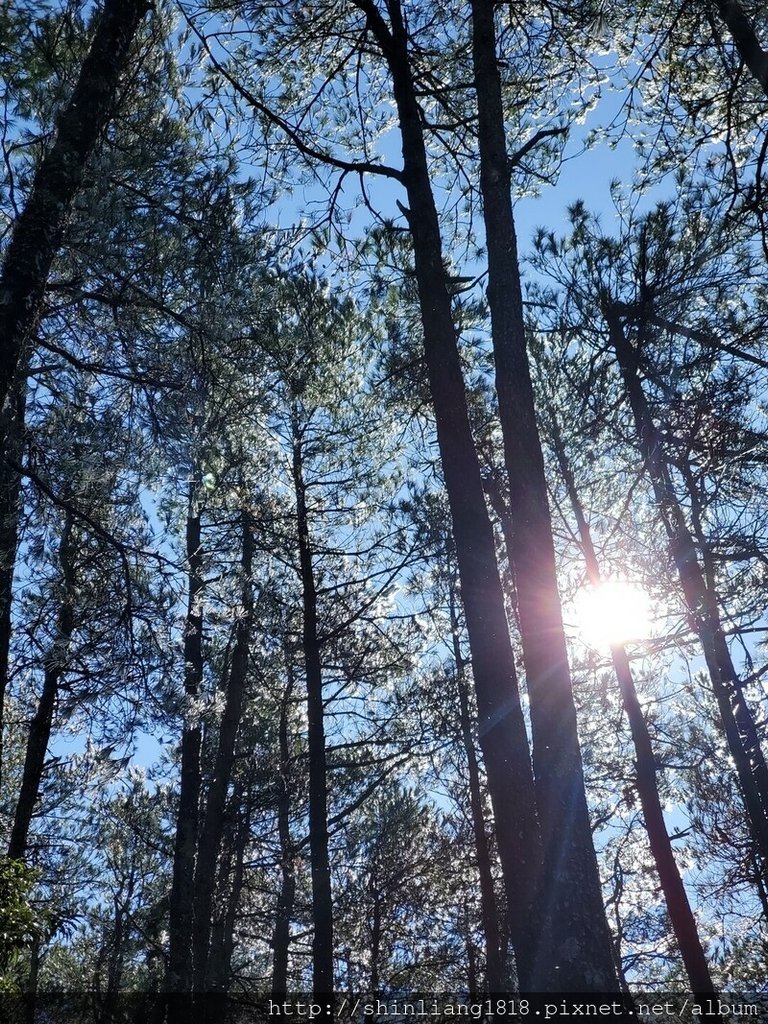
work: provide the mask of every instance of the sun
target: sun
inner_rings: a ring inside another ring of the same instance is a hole
[[[607,579],[594,586],[584,588],[577,596],[575,603],[576,628],[579,638],[590,647],[601,648],[647,638],[651,633],[650,599],[647,593],[635,583],[621,579]]]

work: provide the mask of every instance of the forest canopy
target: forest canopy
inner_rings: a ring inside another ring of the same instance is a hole
[[[0,990],[8,1020],[212,1024],[298,992],[344,1017],[356,994],[394,1000],[410,993],[602,995],[628,1016],[646,992],[757,999],[768,990],[768,796],[765,592],[768,584],[768,167],[768,16],[757,2],[501,3],[490,0],[287,0],[273,2],[18,0],[0,8],[0,438]]]

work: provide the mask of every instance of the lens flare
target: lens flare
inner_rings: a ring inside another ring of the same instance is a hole
[[[575,602],[576,624],[579,637],[590,647],[600,648],[648,638],[651,631],[651,616],[650,599],[647,593],[630,581],[618,579],[609,579],[581,591]]]

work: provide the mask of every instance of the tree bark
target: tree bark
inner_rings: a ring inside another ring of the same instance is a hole
[[[48,276],[76,195],[82,186],[85,167],[112,115],[120,78],[127,65],[131,45],[143,17],[150,7],[146,0],[105,0],[103,11],[69,103],[59,118],[55,143],[38,168],[27,204],[16,222],[0,275],[0,408],[4,408],[8,397],[21,382],[15,383],[19,369],[27,363],[26,349],[39,322]]]
[[[669,541],[670,554],[677,571],[692,627],[699,638],[719,710],[724,732],[737,772],[752,836],[760,853],[763,876],[768,878],[768,771],[753,718],[743,694],[720,621],[717,598],[707,585],[698,560],[696,545],[676,496],[663,451],[662,442],[653,420],[641,383],[638,354],[627,338],[621,320],[608,299],[604,298],[603,309],[609,329],[611,345],[615,354],[635,422],[640,448]]]
[[[480,469],[469,420],[462,369],[443,261],[439,222],[430,180],[420,112],[409,62],[408,37],[398,0],[390,0],[391,33],[372,0],[354,0],[365,13],[390,70],[402,139],[403,177],[410,208],[407,214],[412,238],[423,329],[425,359],[435,417],[438,443],[453,527],[478,708],[478,731],[493,807],[519,981],[523,987],[531,988],[539,931],[532,904],[540,881],[541,849],[529,749],[497,563],[493,533],[485,503]]]
[[[63,592],[57,615],[55,638],[44,661],[43,672],[43,685],[36,712],[30,724],[21,783],[8,850],[8,858],[23,858],[27,847],[29,830],[44,771],[45,761],[61,679],[66,669],[68,651],[75,624],[74,598],[76,583],[73,561],[74,550],[72,537],[73,523],[71,515],[67,515],[63,526],[59,548],[59,558],[62,572]]]
[[[201,727],[193,705],[201,693],[203,677],[203,576],[200,515],[196,500],[197,480],[190,484],[186,534],[186,552],[188,568],[188,602],[184,641],[184,687],[187,704],[181,742],[181,772],[170,901],[169,936],[169,954],[165,986],[169,999],[169,1024],[188,1024],[192,1017],[193,962],[192,957],[193,911],[195,888],[195,858],[199,824],[199,810],[201,783]]]
[[[333,912],[329,852],[328,815],[328,789],[324,723],[323,684],[320,645],[318,637],[318,611],[304,473],[301,426],[294,410],[293,427],[293,475],[296,498],[297,532],[302,590],[303,630],[303,648],[307,693],[308,754],[309,760],[309,838],[312,886],[312,902],[314,930],[312,948],[313,976],[313,992],[316,1000],[331,996],[334,989],[333,952]]]
[[[629,722],[636,758],[636,782],[648,838],[670,919],[693,993],[699,996],[711,995],[716,991],[712,981],[696,923],[676,861],[664,818],[657,782],[655,757],[646,719],[638,699],[630,662],[623,645],[611,645],[611,656],[625,711]],[[588,521],[584,513],[563,439],[553,409],[549,407],[548,414],[552,443],[576,522],[589,582],[593,586],[600,585],[601,575]]]
[[[536,794],[544,853],[548,911],[535,973],[536,987],[554,991],[619,991],[589,819],[557,579],[543,458],[537,426],[528,358],[511,194],[511,165],[507,154],[501,84],[497,61],[493,3],[489,0],[472,0],[473,52],[477,100],[480,174],[488,255],[488,290],[498,398],[513,525],[510,556],[514,569],[522,646],[531,713]]]
[[[195,896],[193,938],[194,986],[196,993],[209,990],[208,962],[217,862],[222,841],[227,794],[234,762],[236,739],[242,716],[247,680],[249,652],[253,619],[253,537],[248,513],[244,508],[241,513],[242,526],[241,535],[242,610],[237,619],[232,659],[226,686],[225,704],[220,725],[213,775],[209,785],[198,846],[195,870]]]

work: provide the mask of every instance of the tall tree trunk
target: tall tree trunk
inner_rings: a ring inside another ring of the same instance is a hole
[[[669,541],[670,554],[677,571],[692,627],[699,638],[718,707],[727,743],[735,765],[746,808],[751,833],[760,853],[763,877],[768,877],[768,771],[753,718],[744,696],[739,678],[734,666],[720,620],[717,597],[707,585],[699,563],[695,541],[688,527],[684,513],[678,501],[664,456],[662,443],[643,390],[640,376],[638,353],[627,338],[620,317],[608,300],[604,299],[603,306],[613,348],[636,425],[640,448]]]
[[[15,467],[22,462],[26,400],[26,381],[11,394],[0,412],[0,437],[5,438],[4,456],[0,460],[0,783],[2,779],[4,748],[5,700],[9,683],[10,661],[10,648],[12,631],[13,583],[17,555],[21,496],[21,479]]]
[[[181,742],[180,790],[174,847],[169,926],[169,954],[165,986],[169,997],[169,1021],[173,1024],[190,1024],[192,1007],[193,964],[192,959],[193,909],[195,890],[195,857],[198,834],[201,781],[201,728],[194,704],[201,694],[203,675],[203,570],[200,514],[197,505],[198,480],[193,480],[190,485],[186,531],[186,552],[188,568],[188,605],[185,625],[184,648],[184,686],[186,707]]]
[[[498,70],[493,0],[472,0],[473,52],[478,113],[478,136],[489,276],[488,289],[497,390],[509,487],[513,529],[509,554],[514,568],[522,647],[531,712],[536,796],[545,861],[548,912],[543,923],[544,933],[534,978],[540,989],[619,991],[586,800],[576,718],[556,574],[554,548],[542,452],[538,434],[525,337],[525,329],[511,197],[511,168],[506,146],[501,80]]]
[[[43,685],[36,712],[30,724],[21,783],[8,850],[8,858],[23,858],[27,846],[29,830],[44,771],[45,759],[53,723],[53,717],[61,679],[66,669],[68,651],[74,628],[74,598],[76,586],[75,572],[73,564],[74,548],[72,536],[73,526],[72,516],[68,514],[65,519],[59,545],[59,558],[62,572],[63,592],[58,611],[54,639],[43,665]]]
[[[491,864],[491,856],[487,834],[480,782],[480,775],[474,740],[465,672],[465,662],[459,645],[458,624],[452,587],[449,599],[453,650],[459,701],[459,722],[467,763],[469,799],[480,891],[481,917],[486,947],[486,969],[485,986],[489,992],[503,992],[507,986],[507,978],[503,966],[503,954],[501,944],[501,931]]]
[[[287,987],[290,941],[290,928],[296,893],[296,882],[295,867],[296,853],[290,830],[291,790],[289,781],[291,764],[288,712],[295,682],[291,653],[286,643],[286,663],[287,681],[281,704],[278,730],[280,762],[277,815],[280,847],[281,888],[278,895],[272,943],[273,952],[272,991],[275,995],[287,994]]]
[[[209,988],[207,966],[216,876],[216,866],[223,835],[226,802],[234,761],[236,739],[242,716],[247,679],[249,654],[253,619],[253,536],[248,512],[244,507],[241,513],[241,570],[242,578],[241,591],[242,609],[237,618],[232,658],[225,690],[225,704],[219,729],[213,776],[209,785],[198,846],[195,873],[195,896],[193,941],[194,985],[195,991],[204,992]]]
[[[624,645],[611,645],[611,656],[625,711],[629,722],[636,758],[636,782],[649,842],[672,926],[693,992],[701,997],[715,992],[696,923],[676,861],[664,818],[657,782],[655,757],[647,723],[637,695],[630,663]],[[553,408],[547,409],[552,443],[576,522],[589,582],[593,586],[600,585],[601,575],[589,525],[583,510],[563,438]]]
[[[294,412],[293,429],[293,474],[296,499],[297,531],[303,598],[303,648],[307,693],[308,750],[309,764],[309,839],[311,866],[313,923],[314,929],[312,949],[314,998],[331,996],[334,988],[333,955],[333,918],[327,806],[328,790],[324,722],[323,687],[320,645],[318,637],[317,600],[304,475],[301,427]]]
[[[224,910],[214,922],[211,933],[208,973],[211,992],[224,993],[228,991],[237,914],[245,876],[245,853],[250,837],[250,793],[245,793],[243,785],[235,785],[229,803],[228,820],[236,822],[234,849],[228,849],[226,860],[222,859],[218,872],[221,890],[229,889]],[[228,887],[224,884],[228,875]]]
[[[354,0],[364,13],[390,68],[401,133],[405,183],[410,208],[407,215],[413,242],[416,274],[423,327],[425,359],[436,422],[438,444],[453,528],[478,707],[478,731],[495,817],[500,858],[508,901],[510,929],[520,984],[527,989],[536,981],[533,966],[538,949],[540,928],[532,904],[540,882],[541,850],[531,763],[491,525],[485,503],[480,469],[470,426],[460,356],[443,261],[439,222],[430,180],[420,112],[409,61],[407,32],[398,0],[388,2],[393,27],[391,33],[372,0]]]
[[[480,991],[478,980],[477,963],[477,959],[472,932],[470,910],[467,899],[465,897],[464,908],[465,950],[467,969],[467,990],[469,994],[474,994]],[[486,974],[486,985],[490,991],[488,984],[487,971]],[[494,991],[501,991],[499,988]]]
[[[380,992],[380,971],[382,928],[382,917],[381,898],[375,883],[375,875],[372,874],[369,880],[368,893],[373,902],[371,926],[371,946],[369,958],[370,962],[369,990],[374,999],[378,999]]]
[[[102,14],[70,100],[59,118],[55,143],[38,167],[29,199],[15,226],[0,275],[0,407],[4,407],[9,395],[13,394],[17,373],[27,362],[26,349],[39,322],[48,276],[75,198],[82,185],[85,167],[113,113],[120,78],[127,66],[130,49],[142,18],[151,6],[146,0],[105,0]]]

